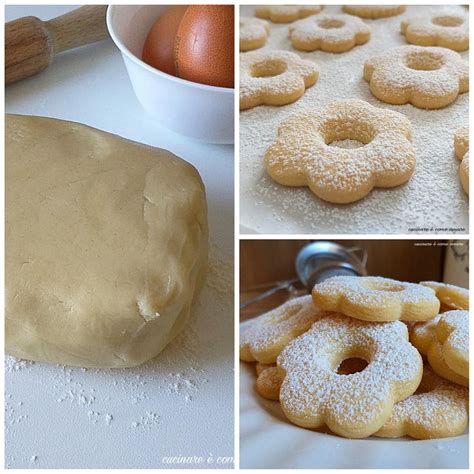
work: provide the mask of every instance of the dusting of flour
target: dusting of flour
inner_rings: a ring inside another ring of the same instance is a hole
[[[454,154],[453,139],[455,131],[468,124],[468,94],[462,94],[450,106],[437,110],[421,110],[410,105],[394,106],[379,101],[370,93],[368,84],[362,77],[364,60],[396,46],[407,44],[400,32],[401,19],[434,11],[446,11],[446,7],[408,6],[405,14],[383,19],[363,20],[371,27],[372,37],[368,43],[341,54],[334,54],[317,51],[309,53],[293,50],[287,36],[287,25],[271,24],[271,33],[263,50],[279,49],[292,51],[304,59],[314,61],[321,72],[317,83],[306,91],[302,98],[292,104],[281,107],[260,106],[240,113],[240,159],[241,223],[243,232],[272,233],[438,233],[451,232],[468,233],[468,199],[461,187],[459,177],[459,163]],[[417,166],[409,183],[393,189],[375,189],[365,198],[353,204],[337,205],[321,201],[306,188],[292,188],[278,185],[266,174],[263,164],[263,156],[275,138],[280,124],[294,113],[309,109],[320,109],[337,99],[362,99],[377,107],[394,110],[408,116],[413,128],[413,141],[417,154]],[[242,6],[241,15],[253,16],[254,7]],[[326,13],[341,13],[341,6],[325,6]],[[463,9],[459,6],[450,6],[449,10]],[[460,54],[468,61],[468,51]]]

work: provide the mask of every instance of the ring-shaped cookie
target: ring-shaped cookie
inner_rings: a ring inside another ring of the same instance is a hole
[[[305,90],[315,84],[319,76],[319,70],[313,62],[304,60],[294,53],[286,51],[255,51],[240,55],[240,109],[245,110],[260,105],[282,106],[294,102],[304,94]]]
[[[395,187],[409,180],[414,171],[416,161],[414,148],[411,143],[411,124],[403,114],[386,109],[376,108],[364,101],[350,99],[337,101],[322,109],[314,109],[294,114],[281,125],[276,139],[267,151],[264,158],[265,167],[272,179],[285,186],[308,186],[319,198],[334,203],[349,203],[362,199],[375,187]],[[366,145],[355,149],[346,149],[329,145],[333,142],[347,139],[356,140]]]
[[[402,20],[400,27],[401,32],[409,43],[422,46],[437,46],[447,48],[456,51],[463,51],[469,49],[469,18],[468,14],[461,11],[441,11],[441,12],[409,18]]]
[[[240,359],[244,361],[257,361],[266,364],[274,363],[278,355],[288,342],[309,329],[312,323],[323,317],[324,313],[314,306],[310,295],[306,295],[291,300],[272,310],[257,317],[241,323],[240,328]]]
[[[390,417],[394,404],[414,393],[421,379],[423,366],[420,354],[408,341],[407,327],[400,321],[374,324],[339,315],[334,315],[314,323],[310,330],[291,342],[278,357],[277,364],[284,378],[280,391],[280,404],[287,418],[295,424],[308,428],[316,428],[326,425],[335,433],[350,438],[361,438],[369,436],[379,430]],[[335,372],[341,361],[351,357],[362,358],[368,362],[367,367],[360,372],[348,375],[341,375]]]
[[[354,318],[369,321],[393,321],[397,320],[410,321],[424,321],[435,317],[438,313],[440,303],[432,289],[417,284],[404,282],[381,277],[335,276],[315,285],[312,292],[314,304],[324,310],[339,312]]]
[[[287,23],[319,13],[324,7],[320,5],[280,5],[272,6],[266,5],[268,6],[260,6],[256,7],[255,13],[257,17],[267,19],[275,23]]]
[[[445,313],[441,315],[435,330],[437,338],[441,345],[441,350],[443,358],[450,369],[465,378],[469,380],[469,312],[461,310],[453,310]]]
[[[342,10],[349,14],[368,19],[375,19],[389,17],[401,14],[406,11],[406,6],[402,5],[344,5]]]
[[[469,195],[469,131],[468,127],[464,127],[458,130],[457,130],[454,136],[454,143],[455,153],[458,159],[461,160],[460,171],[460,178],[462,186],[465,192]]]
[[[268,22],[261,19],[250,17],[241,17],[239,21],[239,33],[240,51],[244,52],[260,48],[265,45],[270,31],[270,27]]]
[[[441,304],[452,309],[458,309],[469,310],[469,291],[468,289],[453,285],[439,282],[429,281],[419,283],[422,285],[431,288],[435,291],[436,297],[440,300]]]
[[[408,436],[417,439],[427,439],[451,437],[462,434],[466,429],[468,422],[468,413],[469,393],[467,389],[447,381],[435,374],[429,366],[425,365],[420,385],[415,393],[406,399],[395,404],[390,418],[374,436],[393,438]]]
[[[310,17],[296,22],[289,26],[289,38],[294,48],[304,51],[311,51],[320,50],[333,53],[341,53],[349,50],[358,45],[366,43],[370,38],[370,28],[360,19],[349,15],[339,14],[324,14]]]
[[[468,63],[462,59],[459,54],[446,48],[407,45],[397,47],[370,58],[364,63],[364,78],[369,84],[370,89],[373,95],[380,100],[389,104],[400,105],[410,103],[418,108],[435,109],[443,107],[453,102],[460,94],[469,91],[469,74]]]

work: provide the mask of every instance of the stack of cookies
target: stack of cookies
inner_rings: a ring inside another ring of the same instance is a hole
[[[443,283],[427,282],[416,284],[378,277],[354,277],[343,276],[331,278],[315,286],[311,295],[296,298],[269,312],[241,324],[240,337],[240,359],[247,362],[256,362],[257,392],[266,399],[278,400],[285,415],[294,424],[310,429],[329,428],[333,433],[350,438],[410,436],[417,439],[450,437],[463,433],[468,423],[469,340],[468,333],[468,317],[469,301],[468,290]]]

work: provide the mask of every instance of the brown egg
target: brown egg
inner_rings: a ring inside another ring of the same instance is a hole
[[[159,17],[152,27],[147,37],[143,48],[142,57],[143,61],[159,70],[172,75],[176,75],[174,55],[175,42],[178,29],[181,21],[188,7],[189,6],[173,6],[165,11],[163,15]]]
[[[175,58],[176,70],[178,77],[203,84],[230,88],[234,87],[234,7],[230,5],[194,5],[188,7],[179,25],[176,39]]]

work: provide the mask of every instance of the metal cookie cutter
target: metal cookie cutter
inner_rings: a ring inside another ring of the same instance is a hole
[[[367,266],[368,255],[365,249],[358,247],[346,247],[334,242],[326,241],[315,241],[303,247],[296,256],[295,264],[297,277],[292,279],[249,288],[249,290],[255,290],[273,285],[271,288],[255,297],[241,304],[239,309],[243,309],[257,302],[261,301],[278,292],[283,290],[288,292],[290,298],[311,292],[314,285],[334,276],[348,275],[357,276],[363,276],[367,275],[366,264]]]

